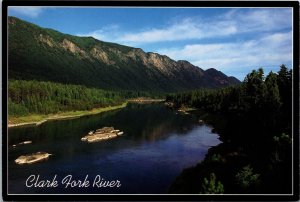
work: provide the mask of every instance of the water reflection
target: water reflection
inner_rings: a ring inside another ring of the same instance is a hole
[[[197,118],[191,115],[181,115],[159,104],[140,105],[136,104],[129,104],[126,108],[77,119],[49,122],[37,127],[9,128],[9,193],[74,193],[78,192],[83,193],[166,193],[168,187],[183,168],[190,166],[203,159],[209,147],[219,143],[216,135],[211,133],[211,128],[205,125],[201,126],[197,125]],[[25,187],[25,181],[30,174],[39,174],[45,177],[57,174],[59,180],[70,173],[77,178],[81,178],[88,174],[92,176],[100,174],[111,180],[117,178],[123,181],[122,187],[118,189],[63,189],[59,187],[54,189],[34,189]],[[89,144],[79,139],[88,132],[105,126],[112,126],[125,132],[123,136],[108,141]],[[21,166],[15,164],[14,159],[23,154],[32,153],[38,151],[44,151],[54,154],[48,161],[31,165]],[[10,146],[26,140],[33,140],[32,144],[14,148]]]

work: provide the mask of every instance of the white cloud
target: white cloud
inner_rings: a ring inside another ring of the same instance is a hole
[[[252,9],[248,10],[240,9],[233,9],[228,12],[210,18],[196,17],[185,18],[167,25],[163,28],[151,27],[145,30],[130,32],[122,30],[108,29],[97,30],[91,33],[81,34],[85,36],[89,35],[101,40],[107,39],[119,43],[130,45],[137,45],[150,43],[171,41],[194,40],[225,37],[232,36],[237,34],[248,33],[257,34],[261,32],[272,32],[287,28],[290,29],[292,20],[287,18],[292,17],[291,9],[257,8],[259,9]]]
[[[34,18],[35,17],[39,16],[42,12],[42,10],[45,8],[41,7],[25,6],[11,6],[9,7],[8,8],[9,12],[12,12],[26,16]]]
[[[234,34],[238,31],[230,22],[216,22],[215,24],[207,23],[204,24],[198,23],[189,18],[187,18],[161,29],[155,28],[150,28],[144,31],[136,32],[134,33],[121,31],[118,26],[118,29],[111,29],[110,27],[98,30],[89,33],[79,34],[76,35],[83,36],[92,36],[100,40],[106,40],[129,45],[134,45],[166,41],[176,41],[180,40],[201,39],[205,38],[226,36]],[[220,28],[222,32],[219,31]]]
[[[114,42],[115,42],[116,37],[118,37],[119,27],[117,24],[114,24],[107,26],[101,29],[96,30],[88,33],[81,33],[75,34],[78,36],[90,36],[103,41]]]
[[[279,65],[283,63],[290,63],[292,60],[292,31],[288,32],[282,32],[264,36],[256,40],[251,40],[240,42],[201,44],[195,44],[185,45],[182,49],[176,48],[164,49],[158,50],[158,53],[167,55],[172,58],[178,60],[188,60],[193,64],[205,69],[212,68],[216,68],[226,73],[244,71],[243,67],[253,68],[257,68],[264,65],[266,66],[275,64]]]
[[[123,35],[118,38],[118,41],[128,42],[141,43],[148,43],[164,41],[175,41],[180,40],[199,39],[211,37],[215,37],[224,36],[230,35],[236,33],[237,29],[228,22],[217,22],[212,24],[210,23],[197,23],[192,19],[188,18],[162,29],[153,28],[143,32],[135,33],[128,33]],[[222,32],[217,32],[216,28],[217,29],[222,29]]]
[[[268,9],[259,9],[251,10],[244,12],[240,12],[240,10],[236,10],[236,14],[235,12],[231,17],[236,19],[237,26],[241,28],[241,31],[245,32],[268,31],[272,31],[291,27],[292,19],[292,9],[285,8],[279,9],[270,8]]]

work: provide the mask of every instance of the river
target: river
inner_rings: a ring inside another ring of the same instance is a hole
[[[47,122],[39,126],[32,126],[9,128],[8,141],[8,194],[52,194],[57,193],[64,194],[68,193],[95,194],[166,194],[171,184],[184,168],[194,166],[203,159],[209,148],[220,143],[218,135],[211,132],[211,126],[205,124],[199,125],[196,116],[189,114],[182,114],[167,108],[161,104],[138,104],[130,103],[125,108],[75,119],[54,121]],[[102,142],[92,143],[82,142],[81,138],[90,131],[109,125],[124,132],[123,136]],[[18,165],[13,161],[21,155],[33,153],[43,151],[53,154],[48,160],[29,165]],[[53,181],[54,176],[59,185],[55,187],[35,187],[33,181],[27,180],[31,176],[39,177],[39,181],[44,180]],[[76,181],[87,179],[90,184],[86,187],[72,187],[62,183],[63,179],[69,175]],[[106,181],[119,181],[121,186],[107,187],[92,186],[97,176]],[[30,139],[33,144],[11,146]]]

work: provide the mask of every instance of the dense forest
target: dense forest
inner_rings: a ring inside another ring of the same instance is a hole
[[[90,110],[93,108],[103,107],[121,104],[121,103],[126,101],[126,99],[144,96],[149,96],[154,97],[154,93],[158,97],[157,93],[133,91],[108,91],[92,88],[88,88],[84,86],[78,85],[63,84],[50,82],[31,81],[15,80],[10,80],[8,83],[8,112],[10,116],[25,116],[31,114],[46,114],[77,110]]]
[[[202,110],[199,116],[214,126],[214,130],[218,132],[223,143],[210,149],[204,161],[192,168],[184,170],[171,187],[170,192],[175,193],[291,193],[292,145],[292,72],[285,65],[281,65],[280,70],[276,73],[270,72],[266,77],[262,68],[253,71],[247,75],[241,85],[217,90],[198,90],[185,93],[167,95],[167,101],[172,102],[178,107],[186,106],[193,107]],[[207,111],[210,115],[207,114],[203,116]]]

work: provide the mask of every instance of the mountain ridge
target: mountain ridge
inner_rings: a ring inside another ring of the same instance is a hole
[[[43,28],[37,25],[22,20],[15,17],[8,17],[9,38],[9,46],[8,50],[9,54],[9,79],[15,79],[30,80],[30,79],[82,85],[104,89],[115,90],[128,90],[149,91],[172,92],[191,90],[201,88],[216,88],[225,87],[238,84],[239,82],[236,78],[227,76],[215,69],[204,70],[184,60],[180,60],[176,61],[167,56],[151,52],[145,52],[141,49],[118,44],[114,43],[101,41],[92,37],[80,37],[62,33],[53,29]]]

